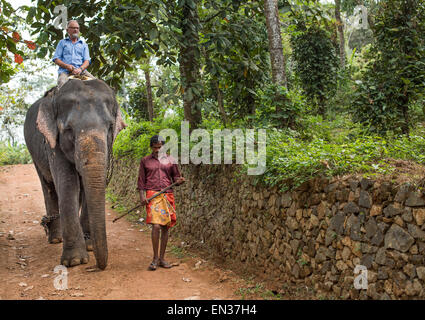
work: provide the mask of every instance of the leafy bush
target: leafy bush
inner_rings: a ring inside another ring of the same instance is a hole
[[[113,155],[118,158],[127,156],[139,159],[151,153],[149,143],[150,143],[150,139],[153,135],[157,135],[163,129],[173,129],[180,134],[182,118],[176,115],[173,116],[161,117],[154,118],[154,122],[144,121],[139,122],[128,117],[125,120],[128,126],[125,130],[121,131],[114,143],[113,150]]]
[[[354,102],[354,110],[355,120],[368,125],[370,131],[383,134],[392,131],[398,133],[409,134],[411,115],[410,105],[414,104],[420,94],[424,89],[425,41],[424,37],[425,27],[425,8],[422,0],[413,0],[409,1],[399,0],[385,2],[380,6],[372,28],[374,35],[373,51],[371,50],[376,59],[366,67],[366,71],[356,90]]]
[[[267,128],[266,169],[263,175],[256,176],[257,183],[261,183],[268,187],[277,186],[282,190],[292,189],[313,178],[321,175],[329,177],[349,173],[384,174],[392,172],[393,168],[390,159],[412,160],[425,165],[425,127],[417,127],[408,139],[405,135],[392,135],[384,138],[377,135],[366,134],[361,125],[351,122],[348,116],[336,115],[334,120],[323,120],[321,116],[307,116],[299,121],[299,130]],[[119,135],[114,146],[114,155],[119,157],[129,155],[138,159],[150,153],[149,140],[151,136],[167,128],[174,129],[179,136],[182,117],[176,116],[161,119],[157,118],[154,123],[128,121],[129,127]],[[212,142],[212,130],[224,128],[215,118],[208,121],[204,119],[202,126],[210,132],[210,142]],[[250,165],[243,165],[241,171],[234,174],[245,174]],[[234,139],[233,144],[233,163],[235,163],[236,149]],[[191,142],[190,147],[197,143]],[[245,133],[245,127],[240,129]]]
[[[329,8],[322,8],[318,2],[310,3],[308,7],[299,3],[290,11],[291,24],[288,29],[291,37],[292,57],[295,63],[295,68],[296,78],[299,82],[302,88],[308,102],[315,108],[314,112],[326,116],[326,104],[329,99],[335,95],[337,83],[336,78],[338,67],[338,59],[336,51],[338,46],[333,37],[336,26],[330,18]]]
[[[284,86],[280,86],[273,83],[265,86],[257,91],[256,96],[256,103],[257,107],[254,116],[247,117],[250,118],[255,119],[255,125],[263,127],[289,127],[294,128],[302,113],[307,111],[308,107],[303,96],[299,94],[296,90],[287,90]]]
[[[328,34],[325,30],[313,27],[292,37],[293,53],[296,64],[296,71],[300,79],[301,85],[309,102],[316,106],[320,114],[325,115],[325,107],[326,101],[334,95],[336,87],[336,75],[338,67],[338,61],[334,46]]]
[[[32,162],[32,159],[25,144],[16,144],[12,145],[12,144],[0,141],[0,165],[26,164]]]
[[[310,128],[309,139],[304,141],[300,134],[294,131],[269,130],[267,140],[267,163],[266,172],[257,178],[267,186],[278,186],[283,190],[299,187],[304,182],[320,175],[331,177],[337,175],[352,173],[366,173],[370,174],[379,173],[385,174],[392,172],[393,167],[388,160],[395,159],[412,160],[420,164],[425,164],[425,131],[424,127],[418,127],[409,138],[403,135],[394,135],[383,138],[377,135],[363,135],[361,128],[354,125],[349,129],[341,129],[336,125],[318,121],[316,127]],[[324,124],[324,128],[320,128],[320,123]]]
[[[139,80],[135,87],[128,89],[128,102],[123,103],[123,108],[127,110],[130,116],[136,119],[141,120],[149,120],[148,111],[148,103],[146,89],[146,84]]]
[[[310,141],[318,138],[328,142],[331,142],[341,144],[352,138],[359,136],[363,129],[360,125],[351,121],[349,115],[339,114],[335,114],[332,120],[323,118],[322,116],[308,115],[301,119],[300,118],[299,125],[298,136],[304,141]]]

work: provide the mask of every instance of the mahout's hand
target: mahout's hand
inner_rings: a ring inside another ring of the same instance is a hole
[[[186,181],[184,177],[179,177],[176,182],[177,182],[178,185],[180,185],[184,183]]]

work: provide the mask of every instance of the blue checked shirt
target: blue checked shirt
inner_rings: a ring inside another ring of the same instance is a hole
[[[54,62],[58,58],[65,63],[73,65],[75,68],[79,68],[87,59],[91,64],[91,58],[90,60],[88,45],[80,38],[73,44],[69,38],[65,38],[60,41],[56,49],[55,54],[52,60]],[[65,69],[59,66],[58,74],[65,72],[70,73]]]

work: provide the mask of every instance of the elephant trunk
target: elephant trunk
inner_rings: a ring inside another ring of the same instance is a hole
[[[108,255],[105,216],[105,200],[106,178],[106,168],[107,160],[106,143],[101,142],[104,139],[98,139],[88,139],[89,143],[84,145],[82,149],[86,151],[90,150],[90,152],[83,152],[82,161],[82,165],[80,170],[86,199],[88,214],[90,228],[90,232],[94,253],[98,267],[103,270],[106,268]]]

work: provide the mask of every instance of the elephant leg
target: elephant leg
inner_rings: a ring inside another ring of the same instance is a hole
[[[87,251],[93,251],[93,245],[92,240],[90,236],[90,232],[88,214],[87,204],[85,198],[84,190],[81,181],[80,184],[80,200],[81,208],[80,223],[82,227],[83,232]]]
[[[60,222],[62,227],[63,245],[63,250],[61,260],[62,265],[69,267],[89,262],[89,256],[87,252],[82,228],[79,219],[79,215],[80,203],[79,199],[80,191],[80,183],[79,176],[73,164],[69,163],[61,153],[57,152],[51,160],[52,174],[54,178],[58,197],[60,216]]]
[[[46,224],[48,236],[48,242],[54,244],[62,242],[62,237],[60,221],[59,214],[58,199],[57,195],[53,181],[47,181],[42,174],[39,168],[35,165],[36,170],[40,180],[44,197],[46,212]]]

